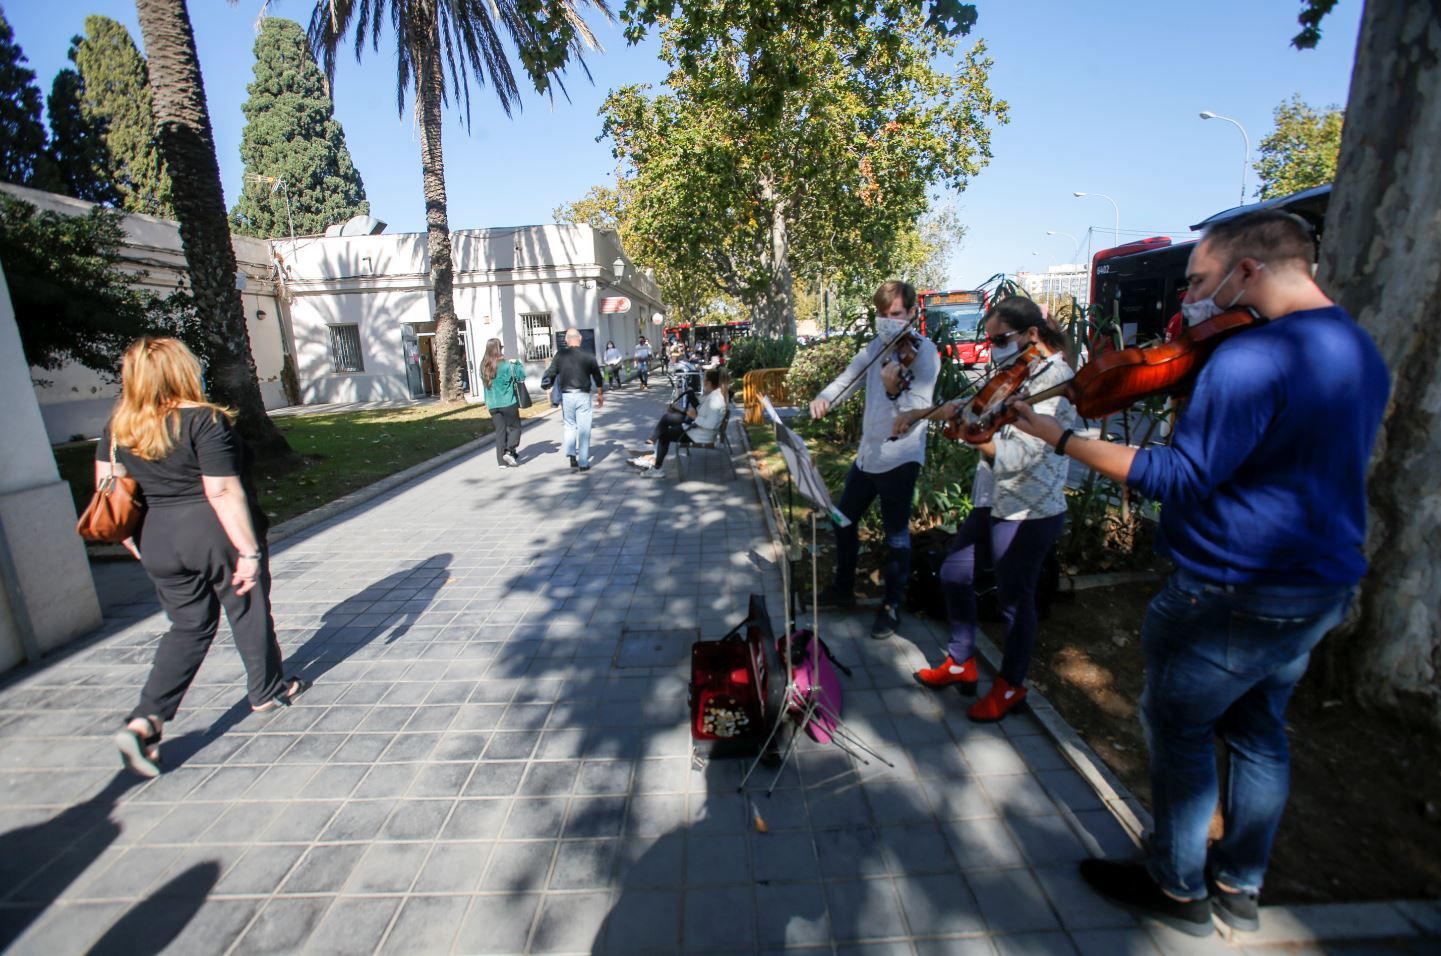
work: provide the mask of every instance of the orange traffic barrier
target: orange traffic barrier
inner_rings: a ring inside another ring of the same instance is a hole
[[[789,404],[791,399],[784,383],[790,368],[754,369],[743,376],[744,424],[758,424],[763,421],[764,413],[760,400],[762,396],[768,397],[773,405],[777,406]]]

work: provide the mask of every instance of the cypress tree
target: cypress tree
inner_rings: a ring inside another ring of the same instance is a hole
[[[47,103],[47,113],[51,132],[50,153],[61,188],[69,195],[95,203],[116,206],[121,205],[121,197],[112,179],[112,162],[105,140],[103,126],[85,113],[83,106],[83,81],[76,71],[66,67],[57,73]]]
[[[15,41],[13,30],[0,7],[0,180],[42,189],[55,189],[58,184],[48,153],[47,133],[40,119],[42,95],[35,83],[36,74],[25,66],[27,61],[22,49]]]
[[[240,149],[245,171],[243,191],[231,214],[233,232],[262,237],[289,236],[293,216],[295,234],[318,234],[330,225],[369,211],[360,175],[353,164],[325,82],[302,27],[292,20],[270,17],[263,20],[254,47],[256,63],[243,112],[247,120]]]
[[[82,79],[84,113],[89,120],[101,128],[111,159],[114,183],[124,209],[171,219],[176,217],[171,201],[171,184],[156,142],[154,117],[146,63],[124,25],[107,17],[94,15],[85,17],[85,36],[73,40],[70,55]]]

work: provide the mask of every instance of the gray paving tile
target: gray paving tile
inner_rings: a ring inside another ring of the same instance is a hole
[[[316,833],[322,832],[339,807],[339,802],[327,801],[285,802],[261,836],[263,842],[310,842]]]
[[[846,829],[817,830],[812,833],[822,872],[830,879],[845,879],[886,876],[888,871],[878,831],[870,826]]]
[[[918,937],[974,934],[985,932],[985,925],[977,903],[960,873],[897,877],[896,884],[911,934]]]
[[[576,890],[609,888],[613,881],[619,849],[619,840],[565,840],[560,843],[549,881],[550,888],[554,890]]]
[[[331,956],[352,956],[373,951],[400,907],[401,897],[386,897],[368,896],[362,899],[341,897],[334,901],[312,933],[305,947],[304,953]]]
[[[807,830],[773,831],[765,834],[753,833],[750,841],[753,870],[755,880],[762,883],[821,879],[821,872],[811,834]]]
[[[963,870],[980,870],[1024,865],[1024,857],[1002,820],[990,818],[984,819],[944,821],[942,827],[956,859]]]
[[[369,894],[404,893],[409,889],[429,853],[430,845],[418,843],[376,843],[369,846],[364,856],[352,870],[341,891],[348,894]]]
[[[545,888],[557,845],[554,840],[516,842],[498,842],[493,847],[488,865],[481,880],[480,889],[489,892],[516,893],[541,890]]]
[[[879,841],[892,873],[897,876],[955,872],[958,868],[957,860],[948,843],[945,833],[937,823],[933,821],[901,827],[883,827],[878,830]]]
[[[908,936],[895,884],[888,879],[827,882],[825,888],[835,938],[840,941],[850,941]]]
[[[287,898],[271,900],[254,920],[249,929],[236,945],[239,952],[254,953],[292,953],[300,950],[332,901],[324,898]]]
[[[453,797],[460,794],[469,778],[473,768],[470,764],[456,763],[422,764],[406,794],[410,797]]]
[[[381,830],[381,838],[392,840],[433,840],[441,830],[455,802],[448,799],[404,799],[396,802],[395,807]]]
[[[474,843],[445,843],[435,844],[414,882],[412,889],[416,894],[435,893],[469,893],[476,889],[489,861],[492,845],[487,842]]]
[[[971,870],[965,875],[991,932],[1000,934],[1059,929],[1060,925],[1041,887],[1029,870],[1021,869]]]
[[[610,893],[572,893],[547,895],[536,923],[530,953],[593,952],[610,908]],[[503,918],[512,919],[518,916],[518,912],[505,913]]]
[[[652,889],[628,887],[620,892],[606,919],[598,951],[609,954],[658,953],[674,953],[680,949],[682,892],[675,889]]]
[[[462,799],[457,801],[442,831],[442,838],[446,840],[473,840],[492,839],[498,835],[510,810],[511,801],[507,799],[487,798],[483,799]]]
[[[1057,932],[999,936],[991,938],[999,956],[1076,956],[1078,951],[1066,934]]]
[[[516,798],[512,803],[512,809],[502,828],[500,835],[502,839],[509,840],[557,838],[561,835],[568,803],[567,798]]]
[[[344,803],[318,838],[323,842],[342,842],[374,839],[394,808],[395,800],[353,800]]]
[[[994,956],[996,951],[989,938],[973,938],[932,940],[917,940],[914,945],[917,956]]]
[[[215,892],[223,894],[253,894],[268,895],[276,891],[292,868],[305,852],[305,847],[297,845],[254,846],[225,872],[215,887]]]
[[[693,830],[686,835],[686,883],[691,886],[718,884],[749,883],[752,879],[749,865],[746,836],[742,835],[698,835]]]
[[[1068,769],[1043,770],[1035,774],[1038,780],[1055,801],[1074,812],[1104,808],[1104,804],[1089,783],[1076,771]]]
[[[573,797],[569,803],[562,836],[567,838],[608,837],[619,837],[627,817],[627,798],[620,796]]]
[[[1018,816],[1052,814],[1057,813],[1057,807],[1035,776],[1025,773],[1021,774],[990,775],[981,777],[981,784],[991,802],[1003,816]]]
[[[1077,811],[1074,816],[1080,828],[1080,838],[1089,851],[1108,858],[1121,860],[1135,858],[1139,853],[1138,845],[1116,819],[1109,810]]]
[[[1125,911],[1112,905],[1092,890],[1081,877],[1077,866],[1072,865],[1038,866],[1032,871],[1060,918],[1062,925],[1069,930],[1084,930],[1134,927],[1137,921]]]
[[[623,891],[634,888],[679,887],[685,879],[684,858],[685,836],[681,833],[674,833],[660,838],[626,838],[620,842],[617,881]]]
[[[1082,956],[1160,956],[1160,951],[1152,944],[1151,937],[1141,928],[1134,927],[1127,929],[1072,930],[1071,938]]]
[[[823,885],[816,883],[773,883],[760,885],[756,887],[759,944],[762,949],[778,949],[789,946],[826,946],[830,939],[830,923]]]
[[[682,945],[685,950],[716,949],[733,952],[752,949],[755,944],[755,904],[749,887],[706,887],[687,889],[684,899]]]
[[[630,761],[614,760],[586,760],[581,764],[575,784],[575,793],[580,794],[600,795],[607,794],[621,794],[630,792],[633,766]]]
[[[1016,817],[1008,819],[1007,823],[1029,864],[1037,867],[1059,864],[1076,864],[1090,855],[1062,816],[1058,815]]]
[[[507,796],[516,793],[526,769],[525,763],[518,761],[512,762],[485,762],[478,765],[464,789],[464,795],[468,797],[495,796]]]
[[[365,852],[366,846],[359,844],[313,846],[294,868],[285,882],[282,889],[285,894],[334,893],[341,889],[352,870]]]
[[[388,954],[447,953],[469,906],[470,896],[411,896],[405,900],[379,952]]]
[[[58,953],[88,951],[126,909],[125,905],[116,903],[84,903],[71,905],[54,906],[39,914],[37,918],[14,944],[6,949],[7,954],[19,956],[51,956]]]

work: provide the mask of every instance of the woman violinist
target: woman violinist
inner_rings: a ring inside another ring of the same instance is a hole
[[[986,722],[998,720],[1023,703],[1027,692],[1024,681],[1037,636],[1035,593],[1043,561],[1063,528],[1066,504],[1063,487],[1068,463],[1041,441],[1007,424],[977,447],[982,456],[973,487],[971,512],[953,539],[940,573],[946,601],[950,630],[948,654],[940,664],[914,673],[917,682],[936,689],[955,685],[964,696],[975,695],[978,681],[975,657],[977,601],[973,586],[977,565],[989,561],[993,569],[1000,606],[1007,628],[1003,666],[988,694],[967,710],[971,720]],[[1074,374],[1064,358],[1062,334],[1043,317],[1036,303],[1015,295],[997,302],[984,319],[993,363],[1001,367],[1024,361],[1028,366],[1026,392],[1034,393],[1066,383]],[[1059,395],[1038,403],[1038,408],[1070,426],[1075,414],[1070,400]],[[965,415],[964,403],[951,403],[933,417],[957,418]],[[905,415],[896,425],[898,433],[928,413],[925,408]]]

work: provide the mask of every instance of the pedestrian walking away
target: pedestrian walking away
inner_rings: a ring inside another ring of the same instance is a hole
[[[519,360],[505,360],[502,342],[496,337],[487,341],[480,369],[486,404],[490,411],[495,432],[495,451],[499,467],[516,467],[519,463],[518,457],[521,426],[517,388],[525,379],[524,367]]]
[[[305,680],[283,677],[281,652],[270,613],[270,580],[265,535],[268,524],[250,481],[250,453],[231,425],[232,412],[204,399],[198,359],[177,339],[142,337],[128,348],[122,361],[122,391],[97,447],[96,484],[111,474],[110,449],[114,441],[117,472],[137,481],[148,506],[139,532],[124,544],[141,562],[172,625],[160,641],[138,704],[115,739],[125,766],[145,777],[160,774],[159,746],[164,724],[173,719],[215,636],[223,607],[247,674],[248,696],[253,711],[265,711],[287,706],[309,686]]]
[[[916,330],[917,295],[913,285],[890,280],[879,287],[872,300],[876,311],[876,335],[854,358],[846,369],[809,404],[812,417],[817,420],[862,389],[866,392],[860,445],[837,506],[851,524],[836,530],[837,554],[833,583],[816,598],[820,605],[847,608],[855,604],[854,583],[859,546],[859,521],[878,497],[887,549],[883,567],[885,593],[870,634],[879,640],[895,635],[911,562],[910,513],[916,480],[925,457],[927,421],[922,419],[902,437],[892,438],[899,414],[929,409],[940,366],[937,347]]]
[[[1067,506],[1064,491],[1068,463],[1041,440],[1008,425],[977,447],[981,455],[972,491],[972,510],[952,540],[940,571],[950,630],[948,652],[941,664],[914,672],[915,680],[930,688],[956,686],[963,695],[975,694],[978,679],[975,657],[978,606],[974,588],[976,568],[987,563],[993,568],[1000,608],[1007,627],[1003,664],[988,694],[968,709],[970,720],[996,721],[1025,703],[1025,678],[1037,638],[1036,589],[1043,563],[1062,530]],[[999,301],[985,316],[984,325],[991,347],[991,363],[1000,368],[1021,360],[1029,364],[1028,390],[1034,394],[1074,378],[1064,359],[1064,336],[1028,297],[1014,296]],[[1067,398],[1059,396],[1037,403],[1037,409],[1069,427],[1075,420],[1074,408]],[[929,409],[898,415],[894,431],[901,435]],[[935,418],[941,420],[961,415],[963,401],[949,402]]]
[[[1084,861],[1080,873],[1098,892],[1145,915],[1200,937],[1212,933],[1212,914],[1240,931],[1259,928],[1258,897],[1289,790],[1289,750],[1285,709],[1318,641],[1343,618],[1365,571],[1366,471],[1389,394],[1389,373],[1372,339],[1312,279],[1316,245],[1304,220],[1267,209],[1219,223],[1205,232],[1190,255],[1183,317],[1191,327],[1241,307],[1266,318],[1221,341],[1199,373],[1167,446],[1140,449],[1076,436],[1062,423],[1019,402],[1017,427],[1083,464],[1161,504],[1159,536],[1177,569],[1147,609],[1141,632],[1146,676],[1140,710],[1149,745],[1153,821],[1144,862]],[[1220,798],[1224,833],[1212,844],[1207,836],[1218,797],[1215,738],[1224,745],[1229,781]]]
[[[582,337],[578,329],[570,328],[564,334],[565,347],[559,350],[544,374],[542,388],[550,389],[554,385],[560,392],[564,429],[564,451],[572,468],[585,472],[590,469],[590,445],[592,418],[591,388],[595,388],[594,408],[601,408],[604,403],[604,382],[600,367],[593,355],[581,348]]]

